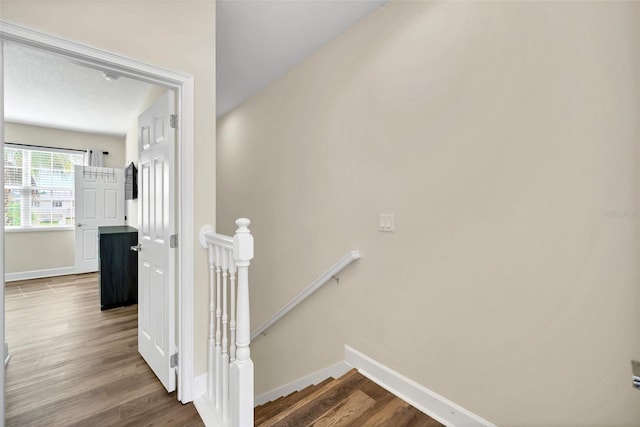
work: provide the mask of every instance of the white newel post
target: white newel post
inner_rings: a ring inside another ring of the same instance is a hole
[[[236,349],[235,360],[231,365],[230,375],[231,397],[230,401],[232,406],[230,417],[233,427],[253,427],[253,406],[254,401],[253,380],[253,363],[250,357],[250,323],[248,277],[248,268],[253,257],[253,238],[248,228],[250,221],[244,217],[235,221],[238,228],[234,237],[234,251],[233,256],[236,262],[237,270],[237,296]]]

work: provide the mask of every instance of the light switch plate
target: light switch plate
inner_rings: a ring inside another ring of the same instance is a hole
[[[379,231],[382,232],[394,232],[395,228],[394,221],[394,214],[379,214]]]

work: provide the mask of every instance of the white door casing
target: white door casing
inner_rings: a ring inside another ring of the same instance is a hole
[[[124,225],[124,169],[96,167],[90,166],[75,166],[75,210],[76,218],[75,241],[75,273],[81,273],[99,271],[98,258],[98,226],[109,226]]]
[[[174,188],[175,154],[175,131],[170,124],[170,117],[174,114],[175,104],[173,91],[168,90],[150,107],[139,117],[138,124],[139,177],[138,182],[138,211],[139,216],[138,239],[139,245],[138,254],[138,345],[140,353],[169,392],[176,390],[176,371],[171,367],[170,359],[175,350],[175,250],[170,243],[171,236],[175,234],[175,192]]]
[[[5,294],[4,290],[5,286],[4,247],[4,221],[0,229],[0,319],[0,344],[6,347],[5,336]],[[5,409],[5,369],[0,369],[0,427],[4,427]],[[0,141],[4,143],[4,102],[0,102],[0,116],[3,120],[0,124]],[[4,67],[3,63],[4,41],[0,40],[0,72],[0,81],[3,81],[3,73]],[[0,83],[0,99],[4,99],[4,85]],[[4,159],[4,144],[0,144],[0,155]],[[4,161],[0,165],[0,175],[4,177]],[[0,207],[4,213],[4,197],[0,201]]]

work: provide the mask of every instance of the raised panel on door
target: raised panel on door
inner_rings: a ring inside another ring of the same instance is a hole
[[[152,265],[147,261],[143,261],[139,270],[139,300],[141,296],[145,301],[149,301],[152,298],[151,285]],[[153,334],[152,331],[153,324],[152,319],[152,311],[148,309],[146,305],[140,303],[139,308],[139,324],[140,332],[144,335],[146,339],[150,340]]]
[[[141,211],[139,228],[140,240],[145,239],[150,239],[151,232],[150,227],[151,216],[150,205],[151,198],[150,193],[150,166],[149,161],[140,165],[140,179],[139,184],[141,187],[139,204]]]
[[[154,341],[155,346],[159,353],[166,355],[168,351],[166,344],[166,339],[164,313],[158,311],[156,314]],[[155,287],[154,298],[154,304],[164,306],[166,302],[165,299],[165,291],[166,279],[164,271],[162,268],[156,267],[154,270],[154,285],[160,285]]]
[[[92,261],[98,259],[98,249],[96,244],[97,240],[97,229],[86,229],[86,228],[79,231],[82,235],[83,244],[82,251],[82,259],[85,261]]]
[[[167,127],[165,120],[169,119],[163,115],[156,115],[153,120],[154,122],[154,136],[153,141],[155,144],[159,144],[165,141],[166,135],[166,131]]]
[[[97,204],[98,200],[97,189],[95,188],[85,188],[83,191],[83,195],[84,197],[82,205],[84,208],[84,221],[97,220],[98,218],[98,208]]]
[[[118,197],[120,195],[117,189],[105,189],[104,194],[104,218],[107,220],[116,220],[118,216],[119,206],[121,202]]]
[[[145,123],[146,124],[141,124],[140,129],[140,137],[139,144],[142,148],[142,150],[144,150],[148,149],[151,145],[151,128],[149,124]]]
[[[154,211],[154,231],[153,236],[159,243],[163,243],[166,238],[165,235],[165,203],[164,205],[166,187],[165,176],[164,172],[165,164],[164,158],[156,158],[154,161]]]

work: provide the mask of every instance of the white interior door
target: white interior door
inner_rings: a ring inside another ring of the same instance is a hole
[[[75,242],[75,273],[93,272],[99,270],[98,259],[98,226],[124,225],[125,221],[124,216],[124,169],[83,166],[75,166],[75,209],[76,219]]]
[[[138,192],[139,201],[138,256],[138,305],[139,309],[138,330],[138,344],[140,353],[169,392],[175,390],[176,384],[175,369],[171,367],[170,358],[175,349],[175,249],[171,247],[171,237],[175,232],[175,192],[174,188],[175,140],[175,130],[171,127],[170,118],[174,111],[174,95],[172,91],[168,91],[139,117],[138,128],[139,167]]]

